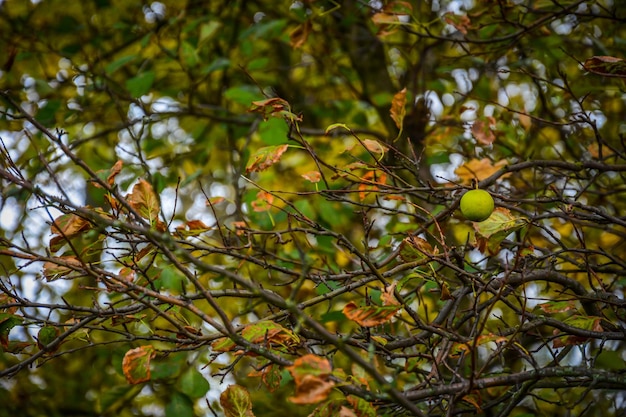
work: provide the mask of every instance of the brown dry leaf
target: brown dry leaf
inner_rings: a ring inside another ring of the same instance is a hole
[[[305,22],[297,26],[290,34],[290,44],[292,48],[297,49],[303,46],[307,40],[312,29],[312,25],[310,20],[306,20]]]
[[[56,218],[52,224],[51,229],[51,234],[60,235],[67,238],[70,238],[80,233],[90,229],[92,226],[89,221],[75,214],[70,213],[64,214]]]
[[[65,277],[71,273],[83,267],[83,263],[75,256],[63,256],[59,257],[56,257],[54,261],[45,262],[43,266],[43,274],[47,281],[53,281],[57,279]],[[76,275],[67,278],[70,279]]]
[[[402,90],[395,94],[392,100],[390,112],[391,117],[400,131],[403,127],[403,122],[406,115],[406,88],[403,88]]]
[[[495,127],[496,121],[494,117],[488,117],[484,120],[480,119],[475,120],[472,126],[471,130],[474,137],[478,143],[485,145],[491,145],[495,141],[496,137],[493,131]]]
[[[609,56],[593,56],[585,61],[583,65],[584,69],[592,73],[599,75],[610,77],[626,78],[626,61],[620,58]]]
[[[315,404],[327,399],[330,392],[334,386],[334,382],[326,380],[326,379],[311,375],[305,375],[300,383],[296,387],[296,392],[294,397],[289,397],[289,401],[290,401],[296,404]]]
[[[133,188],[131,193],[127,197],[128,202],[139,215],[148,220],[152,224],[157,220],[160,209],[158,198],[151,184],[141,178],[138,183]]]
[[[501,169],[508,164],[508,161],[502,160],[494,164],[487,157],[480,160],[476,159],[470,160],[455,170],[456,175],[461,179],[462,183],[470,185],[473,179],[480,181],[489,177]],[[504,178],[511,174],[505,174],[500,178]]]
[[[127,380],[131,384],[138,384],[144,382],[149,381],[151,377],[150,362],[156,353],[154,347],[150,345],[146,345],[127,351],[122,362],[122,370]]]
[[[107,182],[109,186],[113,186],[115,178],[121,171],[123,166],[123,162],[122,160],[118,160],[111,169],[109,174],[107,178]]]

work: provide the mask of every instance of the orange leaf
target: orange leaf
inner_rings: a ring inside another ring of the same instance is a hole
[[[132,191],[127,198],[129,203],[137,213],[147,220],[152,224],[156,221],[160,208],[157,195],[150,183],[143,179],[140,179],[138,183],[134,186]]]
[[[392,100],[390,112],[391,117],[400,131],[403,127],[403,121],[405,117],[406,113],[406,88],[403,88],[402,90],[395,94]]]
[[[254,417],[254,414],[252,410],[252,404],[248,390],[242,386],[236,385],[230,385],[220,396],[220,404],[224,411],[225,417]]]
[[[480,160],[474,159],[464,164],[456,169],[455,172],[460,178],[464,184],[470,184],[473,179],[476,179],[480,181],[489,177],[508,164],[507,160],[502,160],[494,164],[489,159],[485,158]],[[508,176],[510,174],[504,174],[501,178]]]
[[[251,204],[255,212],[261,212],[270,210],[272,206],[274,199],[273,195],[264,191],[259,191],[257,194],[257,200],[253,201]]]
[[[107,182],[111,187],[114,183],[114,180],[117,175],[121,172],[123,166],[123,162],[122,160],[118,160],[111,169],[107,178]]]
[[[307,354],[294,361],[293,365],[286,368],[290,373],[294,379],[297,386],[302,383],[304,378],[308,375],[320,377],[327,377],[332,371],[331,365],[328,359],[312,354]]]
[[[400,306],[370,306],[358,307],[354,302],[350,302],[344,307],[343,312],[347,317],[363,327],[370,327],[380,325],[390,321],[393,317],[401,308]]]
[[[293,397],[289,397],[289,401],[290,401],[296,404],[314,404],[326,400],[331,390],[334,386],[334,382],[318,377],[311,375],[305,375],[300,384],[297,384],[296,389],[296,395]]]
[[[382,292],[381,297],[382,304],[385,306],[396,306],[401,304],[398,301],[395,296],[395,289],[398,282],[399,281],[395,281],[390,285]]]
[[[444,21],[449,24],[453,26],[460,32],[465,35],[468,33],[468,28],[470,28],[470,18],[466,15],[457,15],[452,12],[447,12],[444,16]]]
[[[310,171],[310,172],[300,175],[307,180],[313,183],[316,183],[320,181],[321,179],[321,173],[318,171]]]
[[[202,221],[198,220],[192,220],[176,227],[176,234],[182,237],[197,236],[211,229],[209,226],[205,225]]]
[[[122,369],[127,381],[131,384],[138,384],[144,382],[149,381],[151,377],[150,364],[151,359],[155,356],[155,349],[150,345],[146,345],[127,351],[122,362]]]
[[[61,235],[67,238],[70,238],[93,227],[89,221],[75,214],[69,213],[68,214],[64,214],[56,218],[52,224],[51,228],[51,232],[57,235]]]
[[[283,153],[289,148],[287,144],[282,145],[274,146],[269,146],[258,149],[250,158],[246,167],[246,173],[257,172],[263,171],[272,165],[278,162]]]

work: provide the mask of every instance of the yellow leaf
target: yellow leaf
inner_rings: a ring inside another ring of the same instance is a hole
[[[494,164],[493,162],[486,158],[480,160],[476,159],[471,160],[456,169],[455,172],[460,178],[464,184],[470,184],[474,178],[480,181],[489,177],[507,165],[508,161],[502,160]],[[510,174],[504,174],[501,178],[508,176]]]
[[[406,88],[403,88],[402,90],[395,94],[392,100],[390,112],[391,117],[400,131],[403,127],[403,121],[406,114]]]

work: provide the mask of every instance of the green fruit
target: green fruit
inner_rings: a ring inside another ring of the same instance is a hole
[[[464,217],[471,221],[478,222],[486,220],[492,213],[495,205],[492,196],[487,191],[479,189],[475,189],[467,192],[462,196],[460,203],[460,208]]]

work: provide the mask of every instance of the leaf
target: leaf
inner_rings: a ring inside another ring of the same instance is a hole
[[[280,367],[274,364],[268,364],[270,365],[263,366],[261,370],[254,369],[246,375],[251,378],[256,377],[261,377],[263,384],[267,387],[270,392],[274,392],[280,387],[283,376],[282,375],[282,371]]]
[[[375,407],[369,402],[362,398],[353,395],[349,395],[345,398],[355,412],[356,417],[375,417],[378,415]]]
[[[150,184],[145,179],[140,179],[138,183],[133,188],[131,194],[127,196],[127,200],[133,209],[136,210],[139,215],[148,220],[149,220],[150,224],[154,224],[158,220],[158,216],[160,209],[160,207],[156,193]]]
[[[37,339],[37,343],[38,347],[42,350],[56,339],[60,333],[59,327],[51,326],[47,325],[42,327],[38,332]],[[58,350],[58,345],[57,348]]]
[[[238,385],[230,385],[220,396],[220,404],[224,411],[226,417],[254,417],[250,395],[246,388]]]
[[[585,61],[583,65],[584,69],[595,74],[610,77],[626,78],[626,61],[623,59],[610,56],[593,56]]]
[[[478,143],[485,145],[491,145],[495,141],[496,137],[493,131],[495,127],[496,121],[494,117],[488,117],[484,120],[480,119],[475,120],[472,126],[471,130],[474,137]]]
[[[381,154],[385,154],[388,150],[388,146],[387,146],[376,140],[368,139],[364,139],[363,141],[362,139],[363,146],[369,151],[373,153]]]
[[[178,386],[180,391],[189,397],[194,399],[203,397],[208,392],[210,388],[210,384],[206,379],[198,370],[194,368],[190,368],[187,372],[184,373],[179,382]]]
[[[21,316],[17,316],[10,313],[0,313],[0,345],[5,348],[7,348],[9,343],[8,338],[10,331],[16,326],[22,323],[23,319]]]
[[[411,262],[424,260],[429,258],[438,254],[438,249],[433,247],[423,238],[415,236],[409,236],[404,238],[400,245],[398,256],[405,262]]]
[[[94,226],[89,221],[84,218],[72,213],[68,213],[60,216],[55,219],[51,226],[51,233],[54,235],[60,235],[64,238],[68,238],[68,239],[92,228]]]
[[[474,406],[475,410],[477,414],[482,414],[483,412],[481,408],[482,402],[482,398],[479,390],[473,390],[471,393],[466,395],[462,397],[462,400]]]
[[[292,48],[297,49],[303,46],[306,42],[312,29],[312,25],[311,21],[307,19],[306,21],[299,25],[294,29],[291,32],[289,36],[290,40],[290,44]]]
[[[79,272],[83,267],[83,263],[75,256],[62,256],[53,258],[54,261],[45,262],[43,266],[43,274],[47,281],[53,281],[60,278],[71,279],[77,277],[74,275],[67,277],[73,272]]]
[[[333,130],[340,128],[349,131],[347,132],[352,132],[350,128],[345,124],[343,123],[334,123],[326,127],[325,134],[326,135],[327,135]]]
[[[381,297],[382,304],[385,306],[397,306],[401,304],[398,301],[395,296],[395,289],[399,281],[395,281],[391,284],[382,292]]]
[[[303,379],[300,384],[296,386],[296,391],[295,396],[289,398],[290,401],[296,404],[315,404],[327,399],[330,392],[334,386],[334,382],[321,378],[310,375],[306,375]]]
[[[285,100],[279,97],[274,97],[263,100],[253,101],[248,111],[252,113],[260,113],[266,121],[269,117],[285,117],[289,120],[296,121],[302,121],[301,117],[292,113],[289,103]]]
[[[296,334],[273,321],[265,320],[253,324],[247,325],[241,332],[241,336],[250,343],[261,344],[267,347],[274,348],[289,348],[298,344],[300,340]],[[225,338],[214,341],[211,346],[214,351],[221,352],[233,351],[239,346],[229,338]]]
[[[165,417],[194,417],[193,402],[185,395],[179,392],[174,392],[171,397],[169,402],[165,408]]]
[[[460,32],[465,35],[468,33],[468,29],[471,28],[471,21],[467,15],[458,15],[453,12],[447,12],[444,16],[444,21],[449,24],[453,26]]]
[[[301,384],[306,376],[309,375],[319,377],[328,377],[332,371],[332,368],[329,360],[313,354],[308,354],[298,358],[294,361],[293,365],[286,367],[294,379],[296,385]]]
[[[310,172],[300,175],[304,178],[312,183],[318,183],[321,179],[321,173],[318,171],[310,171]]]
[[[152,86],[156,77],[156,73],[153,71],[146,71],[126,81],[126,87],[133,98],[138,98],[149,93]]]
[[[407,91],[405,87],[393,96],[390,112],[391,117],[394,121],[399,130],[402,131],[403,127],[403,122],[406,115],[406,93]]]
[[[499,252],[501,243],[512,233],[523,228],[527,223],[526,219],[514,217],[508,209],[498,207],[493,212],[488,219],[482,222],[477,222],[473,224],[476,231],[476,237],[479,249],[483,252],[487,251],[490,254],[495,254]]]
[[[543,303],[537,305],[534,310],[539,309],[545,313],[550,314],[555,314],[562,313],[570,311],[577,311],[576,301],[572,300],[567,300],[563,301],[550,301]]]
[[[246,167],[246,173],[256,172],[260,172],[268,168],[279,161],[281,156],[288,148],[287,143],[282,145],[262,147],[255,152],[250,158]]]
[[[480,181],[489,177],[501,169],[508,164],[508,161],[502,160],[494,164],[489,159],[485,158],[480,160],[474,159],[462,165],[455,170],[456,175],[459,176],[464,184],[470,184],[475,179]],[[507,173],[499,178],[505,178],[511,174]]]
[[[353,302],[349,302],[343,309],[343,313],[350,319],[354,321],[361,326],[366,327],[370,327],[380,325],[390,321],[393,317],[401,308],[400,306],[367,306],[359,307]]]
[[[149,381],[151,377],[150,362],[156,353],[152,345],[146,345],[127,351],[122,362],[122,371],[128,383],[133,384],[137,384]]]
[[[459,356],[462,353],[469,353],[474,346],[480,346],[488,343],[493,342],[497,344],[503,343],[507,343],[509,341],[506,337],[493,334],[490,333],[485,335],[480,335],[476,340],[467,342],[457,343],[454,344],[450,351],[450,355],[453,357]]]
[[[332,371],[331,363],[325,358],[312,354],[307,354],[295,360],[292,366],[286,368],[292,376],[296,385],[296,391],[295,396],[288,399],[295,404],[313,404],[326,400],[330,391],[334,386],[334,382],[327,380]]]
[[[268,192],[262,191],[257,192],[257,199],[250,204],[255,212],[262,212],[270,210],[272,206],[274,200],[274,196]]]
[[[177,226],[175,230],[176,235],[183,238],[193,236],[197,236],[212,229],[200,220],[190,220],[181,225]]]
[[[601,323],[602,318],[593,316],[585,316],[577,314],[564,319],[563,323],[569,326],[585,330],[597,332],[602,332],[603,330]],[[558,348],[570,345],[575,345],[587,342],[590,338],[574,335],[564,335],[553,340],[553,347]],[[557,335],[562,332],[555,328],[554,334]]]

